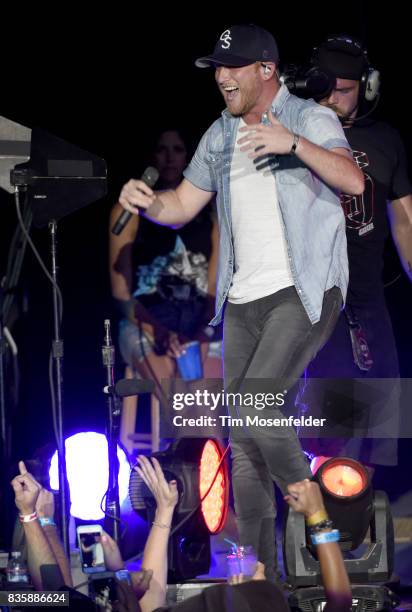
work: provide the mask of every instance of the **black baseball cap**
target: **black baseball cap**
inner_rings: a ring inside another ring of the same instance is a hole
[[[320,69],[337,78],[355,80],[361,80],[362,76],[368,68],[368,61],[366,53],[360,42],[353,38],[341,35],[343,36],[329,38],[316,49],[315,49],[312,62]]]
[[[273,36],[266,30],[253,24],[246,25],[234,25],[224,31],[217,42],[214,50],[212,54],[208,56],[202,57],[196,60],[195,65],[200,68],[205,68],[217,65],[221,65],[233,67],[239,67],[259,62],[273,62],[278,65],[279,59],[279,54],[277,44]]]

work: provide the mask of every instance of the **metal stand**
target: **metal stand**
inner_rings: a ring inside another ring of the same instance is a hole
[[[19,225],[15,231],[10,243],[6,272],[0,288],[0,420],[1,442],[1,457],[3,468],[1,478],[2,503],[0,509],[0,547],[7,549],[10,545],[10,535],[12,531],[14,522],[14,504],[9,484],[10,475],[7,468],[11,461],[11,432],[10,417],[18,402],[18,374],[17,347],[10,339],[8,325],[13,325],[13,318],[12,311],[16,301],[16,294],[27,242]],[[30,230],[32,215],[28,207],[23,210],[23,223],[26,230]],[[6,357],[8,349],[11,355],[12,365],[14,372],[14,391],[10,392],[10,381],[9,362]]]
[[[0,311],[0,411],[1,433],[1,446],[3,466],[8,466],[7,460],[9,455],[8,448],[6,411],[5,394],[5,381],[4,376],[5,370],[4,366],[5,344],[5,340],[3,336],[3,329],[1,313],[1,308]],[[0,296],[0,304],[1,302],[1,294]]]
[[[5,340],[3,334],[3,328],[1,302],[2,302],[1,289],[0,290],[0,407],[1,451],[1,458],[4,469],[2,470],[1,483],[3,494],[9,489],[7,481],[7,473],[6,468],[9,464],[9,445],[7,431],[6,402],[5,401],[5,370],[4,366],[5,344]],[[1,534],[1,545],[5,546],[8,535],[8,531],[10,523],[9,514],[7,511],[7,505],[3,498],[3,505],[2,520],[4,533]]]
[[[106,434],[108,442],[108,449],[109,471],[108,488],[106,496],[106,505],[105,528],[112,536],[115,541],[119,542],[120,535],[119,532],[120,510],[118,481],[119,465],[117,454],[117,447],[119,438],[120,424],[120,406],[119,399],[115,393],[108,393],[106,401],[108,412],[108,426]],[[107,387],[114,388],[114,378],[115,350],[112,341],[110,325],[110,320],[105,320],[104,325],[105,329],[104,344],[102,348],[103,364],[106,369],[106,381]]]
[[[68,519],[68,488],[66,472],[62,390],[63,386],[62,364],[63,358],[63,342],[60,336],[62,305],[61,293],[57,285],[57,246],[56,237],[58,220],[77,210],[103,197],[107,191],[107,168],[104,160],[38,128],[32,130],[0,117],[0,154],[2,161],[0,169],[0,187],[15,195],[18,216],[24,234],[46,275],[53,284],[54,337],[50,362],[50,379],[53,414],[53,422],[59,460],[60,505],[62,538],[65,551],[69,556]],[[23,190],[26,195],[26,202],[30,210],[30,224],[32,218],[35,225],[40,228],[48,225],[51,239],[52,274],[49,273],[28,234],[28,227],[20,215],[19,196]],[[0,405],[0,436],[7,427],[3,418],[4,406]],[[2,381],[2,374],[0,370],[0,384]]]
[[[52,356],[54,367],[56,387],[56,392],[55,394],[56,402],[53,406],[53,415],[58,452],[59,476],[60,512],[61,522],[61,532],[63,545],[67,555],[70,557],[70,551],[68,531],[68,490],[63,422],[63,374],[62,370],[64,350],[63,345],[63,341],[60,336],[60,327],[61,323],[57,287],[57,222],[53,219],[49,224],[49,230],[51,242],[51,251],[53,287],[53,310],[54,336],[52,344]]]

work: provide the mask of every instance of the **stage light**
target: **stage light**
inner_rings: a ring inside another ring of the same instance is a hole
[[[70,499],[71,503],[70,514],[75,517],[84,520],[98,521],[104,517],[100,505],[108,485],[108,448],[106,436],[100,433],[92,432],[81,432],[66,439],[65,444],[66,454],[67,474],[70,490]],[[128,488],[130,473],[130,467],[126,455],[122,449],[118,447],[117,454],[119,462],[119,492],[120,504],[124,501],[128,494]],[[49,472],[50,478],[50,485],[52,489],[58,490],[59,486],[58,477],[58,458],[56,450],[52,458]]]
[[[335,495],[342,497],[350,497],[359,494],[365,487],[365,480],[362,474],[352,467],[348,465],[340,465],[331,466],[324,472],[322,479],[325,489]]]
[[[227,517],[229,489],[226,460],[221,463],[223,452],[220,442],[210,439],[184,438],[171,444],[167,450],[153,455],[159,460],[167,480],[177,480],[179,500],[174,513],[168,554],[169,582],[177,582],[208,573],[210,568],[210,535],[219,533],[223,528]],[[153,519],[155,510],[155,500],[134,469],[131,474],[129,490],[132,507],[140,515],[145,517],[150,523]],[[206,498],[202,500],[210,488]]]
[[[335,527],[340,531],[339,545],[344,555],[344,561],[353,589],[354,609],[368,609],[383,610],[382,605],[390,599],[389,591],[379,583],[388,581],[393,571],[394,543],[393,525],[388,498],[384,492],[373,490],[368,470],[360,463],[350,458],[337,457],[325,461],[318,469],[313,479],[318,482],[323,495],[326,510]],[[284,564],[288,582],[297,588],[290,603],[298,610],[321,610],[325,600],[316,548],[312,544],[302,515],[288,508],[286,513],[283,537]],[[370,543],[364,543],[369,530]],[[346,553],[352,551],[350,559]]]
[[[318,482],[322,492],[326,509],[331,519],[340,531],[341,535],[340,543],[342,550],[354,550],[363,542],[370,525],[374,506],[373,491],[368,470],[361,464],[353,459],[337,457],[330,459],[321,465],[313,479]]]
[[[207,527],[211,534],[216,534],[221,530],[227,515],[227,477],[225,480],[225,474],[223,466],[219,467],[222,454],[221,450],[217,443],[213,440],[208,440],[203,448],[200,461],[199,476],[199,492],[201,500],[209,490],[209,492],[201,505],[202,513]],[[209,489],[215,477],[215,481],[210,490]],[[215,476],[218,469],[217,478]]]

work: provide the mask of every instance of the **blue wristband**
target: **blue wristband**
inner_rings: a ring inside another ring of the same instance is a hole
[[[41,517],[38,519],[42,528],[47,525],[57,526],[53,518],[49,517]]]
[[[338,542],[340,538],[340,534],[339,530],[335,529],[329,532],[323,532],[311,535],[312,544],[316,545],[334,542]]]
[[[131,587],[132,585],[131,578],[128,570],[126,569],[120,569],[115,572],[115,577],[116,575],[117,580],[127,582]]]

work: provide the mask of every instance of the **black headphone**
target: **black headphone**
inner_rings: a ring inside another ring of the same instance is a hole
[[[319,50],[324,49],[335,51],[339,51],[355,57],[362,55],[365,65],[365,69],[362,73],[360,80],[360,85],[359,98],[371,102],[375,101],[379,94],[380,86],[380,75],[379,71],[373,68],[370,63],[366,50],[360,41],[345,35],[329,38],[323,43],[312,50],[311,64],[317,67],[319,59]]]

